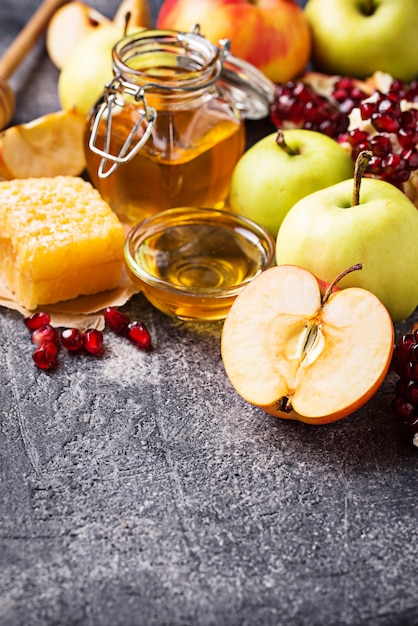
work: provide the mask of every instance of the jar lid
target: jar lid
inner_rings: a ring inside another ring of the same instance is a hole
[[[224,59],[222,72],[217,82],[218,86],[228,93],[234,102],[237,109],[244,119],[257,120],[268,116],[271,103],[273,102],[275,85],[258,68],[246,61],[229,54]]]

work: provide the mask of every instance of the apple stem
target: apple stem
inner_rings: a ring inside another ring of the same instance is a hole
[[[367,150],[362,150],[358,155],[355,164],[354,179],[354,183],[352,199],[352,206],[356,206],[360,204],[360,193],[361,181],[363,177],[365,171],[374,152]]]
[[[338,282],[348,274],[354,271],[361,270],[362,268],[362,263],[356,263],[343,271],[329,284],[326,290],[322,299],[322,305],[324,305],[330,296],[332,292],[336,286]]]
[[[373,14],[375,9],[375,7],[374,0],[366,0],[362,9],[364,15],[369,16]]]
[[[129,23],[131,19],[131,13],[129,10],[125,15],[124,33],[124,37],[126,37],[128,32]]]
[[[292,150],[286,142],[284,136],[282,129],[278,129],[276,136],[276,144],[282,149],[290,155],[294,155],[298,154],[297,152]]]

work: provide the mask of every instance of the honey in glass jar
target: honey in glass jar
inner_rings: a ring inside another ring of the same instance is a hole
[[[106,87],[102,98],[92,112],[87,125],[85,144],[88,175],[92,182],[123,221],[134,224],[153,214],[173,207],[190,206],[223,207],[227,198],[232,172],[245,147],[245,128],[243,120],[229,93],[219,85],[225,57],[229,54],[228,41],[219,47],[212,44],[196,29],[188,34],[175,31],[145,30],[122,39],[113,49],[114,78]]]

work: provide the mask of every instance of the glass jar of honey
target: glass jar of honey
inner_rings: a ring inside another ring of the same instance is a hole
[[[232,172],[245,147],[245,128],[242,113],[234,100],[236,85],[224,74],[224,63],[229,54],[229,41],[225,40],[216,46],[209,42],[196,27],[191,33],[184,33],[175,31],[145,30],[120,40],[113,49],[113,79],[105,88],[103,95],[90,115],[87,126],[85,144],[88,175],[92,182],[122,220],[132,224],[160,211],[180,206],[199,206],[222,208],[227,198]],[[232,74],[238,75],[233,67]]]

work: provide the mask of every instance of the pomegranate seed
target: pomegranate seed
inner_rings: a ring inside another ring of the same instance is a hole
[[[348,132],[348,140],[351,145],[354,146],[358,145],[360,143],[366,142],[368,139],[368,133],[365,131],[359,129],[355,129]]]
[[[333,92],[333,96],[337,101],[342,102],[348,98],[349,92],[344,87],[340,86],[338,86]]]
[[[51,368],[55,363],[55,358],[57,354],[58,349],[56,344],[50,341],[46,341],[40,345],[36,348],[32,354],[32,358],[36,366],[41,369],[46,370]]]
[[[402,158],[406,161],[407,166],[410,171],[414,171],[414,170],[418,169],[418,150],[416,149],[411,149],[407,150],[403,150],[401,154]]]
[[[393,411],[398,417],[407,422],[411,419],[415,417],[415,410],[413,406],[408,402],[402,398],[396,396],[391,403],[391,407]]]
[[[401,111],[400,104],[394,99],[388,98],[384,98],[378,103],[378,113],[389,114],[394,117],[400,117]]]
[[[374,154],[374,155],[382,157],[386,156],[393,149],[391,140],[387,135],[378,134],[370,138],[370,147]]]
[[[406,397],[407,401],[415,407],[418,407],[418,385],[415,381],[408,386],[407,394],[406,392]]]
[[[294,101],[288,108],[288,118],[294,125],[298,126],[302,124],[305,116],[305,104]]]
[[[403,335],[398,341],[394,352],[399,355],[402,360],[409,359],[409,356],[411,348],[414,344],[414,336],[410,333],[408,333]]]
[[[352,80],[348,77],[343,76],[343,77],[337,79],[336,83],[335,84],[335,88],[338,89],[338,88],[343,89],[348,93],[351,89],[353,85]]]
[[[103,336],[102,332],[96,329],[92,328],[85,331],[83,338],[83,343],[84,347],[89,353],[93,354],[97,354],[101,350],[103,342]]]
[[[302,82],[298,82],[300,83],[296,84],[294,89],[293,94],[298,100],[304,103],[310,103],[312,99],[312,90],[306,85]]]
[[[408,149],[414,149],[418,142],[418,132],[416,128],[401,128],[398,133],[397,137],[400,144],[403,148]]]
[[[32,332],[45,325],[50,324],[50,317],[48,313],[42,311],[32,314],[24,319],[24,323],[30,332]]]
[[[409,353],[409,356],[412,363],[418,363],[418,343],[415,343],[415,345],[411,345]]]
[[[332,121],[333,120],[325,120],[320,122],[318,128],[319,132],[331,137],[334,137],[335,131],[334,125]]]
[[[400,378],[399,377],[395,384],[395,394],[399,396],[405,396],[411,383],[410,381],[406,381]]]
[[[406,110],[402,112],[400,116],[400,120],[401,128],[405,129],[410,128],[408,129],[416,130],[416,126],[418,121],[418,110],[414,109],[409,109],[411,110]]]
[[[410,372],[411,380],[415,381],[413,382],[418,382],[418,363],[413,363],[415,364],[411,364],[410,368]]]
[[[394,79],[391,84],[390,88],[390,92],[393,93],[397,94],[397,97],[402,96],[402,98],[405,94],[405,85],[402,81],[398,79]]]
[[[54,327],[49,324],[44,324],[46,325],[41,326],[33,331],[31,335],[32,342],[38,346],[47,341],[52,342],[56,344],[59,340],[59,336],[58,332]]]
[[[401,184],[405,182],[409,179],[410,175],[410,172],[408,168],[404,168],[397,171],[392,174],[392,180],[393,184]]]
[[[398,357],[394,357],[392,363],[392,367],[395,373],[401,378],[405,380],[411,380],[411,368],[409,362],[405,362]]]
[[[136,321],[129,324],[127,330],[127,335],[131,342],[138,347],[144,350],[148,350],[151,346],[151,342],[152,342],[150,334],[145,325],[141,322]]]
[[[352,157],[354,161],[355,161],[359,154],[361,152],[369,149],[369,143],[370,142],[366,141],[355,145],[352,149]]]
[[[400,125],[399,119],[389,113],[379,113],[377,112],[372,114],[371,119],[372,124],[378,132],[383,132],[396,133],[399,131]]]
[[[384,167],[391,173],[395,173],[405,168],[406,164],[403,158],[399,154],[395,153],[390,153],[384,161]]]
[[[351,97],[358,103],[363,100],[366,96],[366,93],[362,90],[354,86],[351,92]]]
[[[381,156],[373,155],[369,161],[368,165],[367,166],[366,172],[374,175],[375,176],[379,176],[382,172],[383,168],[383,164]]]
[[[66,349],[70,351],[74,351],[80,349],[83,345],[83,335],[81,331],[77,328],[67,328],[62,331],[61,336],[61,343]]]
[[[362,120],[367,120],[371,118],[371,117],[375,112],[377,107],[376,103],[370,100],[366,100],[366,101],[360,103],[359,108]]]
[[[114,332],[118,334],[122,334],[125,333],[130,322],[130,320],[128,316],[114,307],[107,307],[104,311],[104,315],[105,321],[108,327]]]
[[[346,114],[350,114],[353,109],[356,105],[356,103],[353,99],[349,98],[342,102],[341,102],[339,107],[341,112]]]
[[[418,80],[413,80],[409,85],[407,93],[407,99],[412,102],[416,102],[418,99]]]

